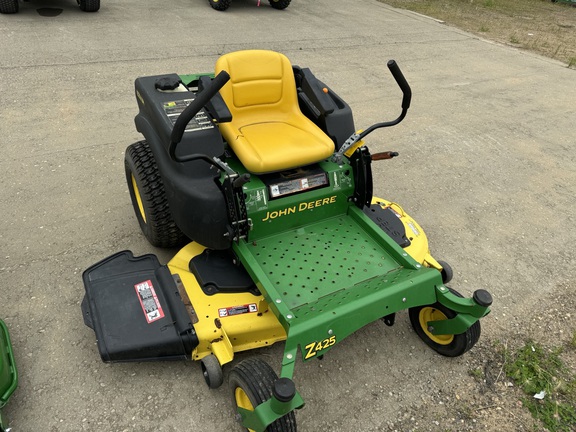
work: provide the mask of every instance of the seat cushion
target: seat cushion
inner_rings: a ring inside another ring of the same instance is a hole
[[[255,173],[265,173],[289,169],[314,163],[327,158],[334,152],[334,145],[331,139],[317,126],[301,113],[298,104],[295,80],[291,64],[284,55],[272,51],[256,50],[249,50],[230,53],[223,56],[216,62],[216,74],[225,69],[230,75],[231,79],[220,92],[232,114],[232,122],[219,124],[221,133],[248,171]]]
[[[311,133],[308,129],[303,129],[301,124],[293,124],[286,122],[271,122],[254,124],[245,126],[240,129],[241,135],[235,140],[233,149],[248,171],[255,173],[264,173],[289,169],[310,164],[327,158],[334,152],[334,145],[330,139],[325,140],[322,131],[318,134]]]

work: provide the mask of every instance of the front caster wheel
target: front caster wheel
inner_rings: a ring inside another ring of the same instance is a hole
[[[468,351],[476,344],[479,339],[481,331],[480,322],[477,321],[463,333],[450,335],[435,335],[430,332],[428,328],[428,322],[450,319],[458,314],[437,301],[435,304],[415,307],[409,309],[409,316],[411,324],[418,336],[430,347],[441,355],[449,357],[456,357],[461,355]],[[447,288],[456,296],[461,297],[463,296],[451,288]]]
[[[212,354],[211,354],[201,359],[201,366],[203,375],[205,380],[207,384],[210,389],[215,389],[221,386],[223,382],[223,373],[222,368],[217,358]]]
[[[453,271],[451,267],[447,262],[439,260],[438,263],[442,266],[441,277],[442,275],[442,280],[444,284],[448,283],[452,280],[453,276]]]
[[[249,358],[240,363],[230,372],[229,381],[233,396],[235,406],[241,408],[252,411],[259,405],[272,397],[274,384],[278,378],[273,369],[265,362],[257,358]],[[294,412],[290,412],[267,427],[266,432],[296,432],[296,421]]]

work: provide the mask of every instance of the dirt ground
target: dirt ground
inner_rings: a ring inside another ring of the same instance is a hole
[[[522,399],[527,397],[504,372],[504,349],[514,351],[530,339],[549,347],[569,344],[574,332],[573,316],[576,305],[573,285],[559,286],[554,294],[541,299],[538,308],[541,313],[526,316],[522,319],[504,323],[501,319],[492,321],[491,325],[507,329],[507,339],[499,341],[488,341],[482,337],[474,349],[474,355],[469,356],[467,365],[471,376],[475,375],[474,379],[467,379],[457,390],[447,389],[443,391],[435,388],[433,392],[422,396],[423,405],[411,412],[407,412],[399,423],[389,424],[389,431],[429,431],[433,432],[458,431],[549,431],[523,406]],[[561,357],[565,364],[572,372],[576,371],[576,349],[572,347],[565,350]],[[441,425],[436,421],[440,417],[444,419]],[[478,371],[476,376],[472,371]]]
[[[470,357],[469,372],[478,371],[478,375],[455,392],[447,391],[423,396],[424,406],[428,405],[427,415],[423,417],[421,407],[405,414],[401,422],[388,424],[391,431],[461,431],[465,430],[512,431],[548,431],[539,420],[535,420],[520,400],[526,396],[504,373],[504,350],[515,351],[529,339],[548,347],[569,346],[575,331],[573,317],[576,304],[574,297],[575,285],[565,284],[556,288],[555,293],[541,299],[537,315],[528,315],[511,323],[492,321],[491,325],[499,325],[508,332],[508,340],[487,342],[481,339],[475,349],[475,355]],[[495,42],[531,51],[566,63],[568,67],[576,68],[576,7],[544,0],[441,0],[378,0],[389,5],[423,14]],[[576,349],[572,346],[563,352],[561,357],[573,374],[576,370]],[[449,419],[452,426],[447,427],[446,421],[440,426],[435,419],[439,417],[438,408],[443,412],[442,418]]]
[[[576,67],[576,8],[566,3],[558,2],[554,3],[548,0],[421,0],[378,0],[392,6],[410,10],[444,21],[449,25],[465,30],[490,40],[522,49],[526,49],[563,62],[572,67]]]
[[[80,305],[83,296],[82,271],[112,253],[129,248],[136,256],[155,252],[164,264],[176,251],[153,249],[141,235],[130,201],[123,170],[124,148],[142,137],[134,128],[134,79],[139,76],[211,71],[220,53],[253,48],[271,49],[285,53],[294,64],[309,68],[351,105],[358,129],[396,117],[401,96],[386,67],[388,59],[397,59],[415,95],[408,116],[400,126],[373,134],[368,144],[372,152],[398,150],[401,157],[373,165],[375,195],[401,203],[428,234],[433,256],[451,263],[455,271],[453,287],[469,297],[476,288],[487,288],[494,296],[493,312],[482,320],[481,341],[466,355],[448,361],[425,346],[412,331],[406,312],[400,313],[392,329],[379,320],[345,339],[321,361],[298,362],[294,378],[307,404],[297,415],[299,431],[347,432],[544,431],[522,404],[522,392],[504,373],[503,348],[514,350],[530,339],[549,347],[568,345],[574,332],[576,267],[574,119],[576,115],[574,72],[558,61],[487,41],[486,30],[481,37],[375,0],[296,0],[283,13],[255,0],[235,1],[229,12],[215,13],[204,0],[172,0],[169,7],[157,0],[106,1],[97,14],[83,14],[73,0],[35,0],[20,3],[20,14],[0,17],[0,33],[6,41],[0,53],[0,173],[0,205],[5,223],[0,231],[0,316],[10,328],[20,379],[18,388],[3,412],[14,432],[143,431],[238,431],[228,385],[208,392],[197,362],[102,364],[93,331],[84,325]],[[225,372],[243,359],[256,354],[278,369],[284,346],[278,343],[270,348],[239,354]],[[571,17],[576,8],[534,0],[516,3],[537,4]],[[567,347],[562,358],[575,370],[576,349]],[[47,7],[60,9],[61,15],[44,16]],[[500,5],[500,0],[481,0],[484,7]]]

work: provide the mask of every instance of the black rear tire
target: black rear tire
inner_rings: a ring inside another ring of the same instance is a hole
[[[212,8],[219,11],[224,11],[229,8],[230,4],[231,4],[231,0],[208,0]]]
[[[17,13],[19,10],[19,5],[18,0],[0,0],[0,13],[5,14],[10,14]]]
[[[153,246],[167,248],[172,248],[180,246],[187,240],[185,236],[175,223],[170,210],[164,186],[153,154],[147,142],[141,141],[129,146],[126,151],[125,160],[125,168],[126,178],[134,210],[138,221],[144,235]]]
[[[271,7],[281,10],[287,8],[291,2],[291,0],[269,0]]]
[[[239,363],[229,374],[229,381],[235,406],[239,406],[245,409],[252,410],[259,405],[272,397],[273,387],[278,377],[272,368],[265,362],[257,358],[249,358]],[[294,412],[293,411],[279,419],[267,427],[266,432],[297,432],[296,421]]]
[[[100,6],[100,0],[77,0],[81,10],[87,12],[95,12],[99,10]]]
[[[438,302],[433,304],[415,307],[409,309],[409,316],[411,324],[418,336],[430,347],[438,353],[447,357],[457,357],[467,352],[478,342],[481,332],[480,322],[477,321],[463,333],[452,335],[434,335],[427,330],[426,325],[426,321],[434,321],[444,319],[449,319],[455,317],[457,313]],[[447,287],[453,294],[459,297],[464,297],[454,289]]]

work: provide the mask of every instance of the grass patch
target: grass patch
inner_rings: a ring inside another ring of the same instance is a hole
[[[542,55],[562,61],[570,67],[576,67],[576,8],[566,3],[554,3],[549,0],[433,0],[378,0],[397,8],[406,9],[436,18],[461,29],[504,44],[513,44],[517,47],[535,52]],[[512,30],[514,37],[510,36]],[[489,28],[485,23],[490,23]]]
[[[536,419],[540,420],[550,432],[568,432],[576,430],[576,373],[568,368],[561,359],[562,348],[548,349],[534,342],[528,342],[515,353],[505,349],[504,354],[504,371],[525,394],[522,401]],[[545,391],[544,399],[538,399],[533,396]],[[576,331],[568,347],[576,343]]]
[[[484,371],[480,368],[476,368],[468,371],[468,374],[472,377],[478,382],[482,382],[484,378]]]

